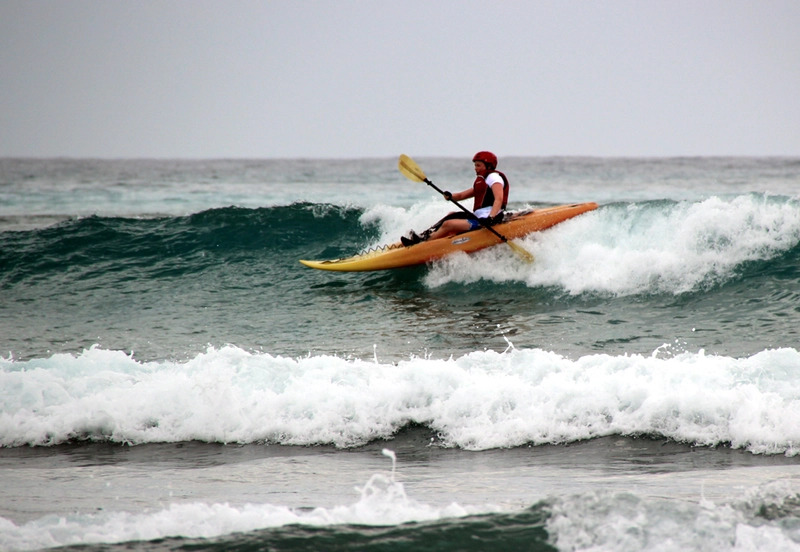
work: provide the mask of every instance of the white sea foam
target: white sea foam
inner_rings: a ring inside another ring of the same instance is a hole
[[[293,359],[228,347],[209,350],[186,362],[139,362],[120,352],[93,348],[78,355],[60,354],[30,361],[0,360],[0,446],[56,444],[77,438],[135,443],[200,440],[211,442],[269,442],[300,445],[329,443],[346,448],[389,436],[408,423],[426,424],[440,433],[445,444],[476,450],[527,444],[562,443],[608,435],[656,434],[675,440],[706,445],[725,443],[757,453],[800,454],[800,351],[790,348],[767,350],[744,359],[685,352],[665,359],[659,350],[652,355],[589,355],[575,360],[539,349],[476,352],[454,359],[413,358],[394,364],[321,356]]]
[[[410,229],[420,232],[429,227],[448,213],[455,210],[454,206],[441,200],[430,199],[423,202],[416,203],[407,209],[382,205],[375,205],[365,210],[361,217],[362,224],[377,225],[381,233],[374,245],[388,244],[398,242],[401,235],[406,235]]]
[[[535,255],[537,261],[531,265],[522,263],[505,247],[495,247],[470,255],[454,255],[434,264],[426,279],[428,286],[435,287],[450,282],[470,283],[483,279],[498,282],[522,282],[531,287],[557,287],[571,294],[590,292],[622,296],[644,293],[680,293],[697,290],[731,279],[745,262],[770,259],[800,244],[800,206],[797,201],[752,194],[723,199],[714,197],[698,202],[647,202],[640,204],[611,204],[562,223],[548,230],[531,234],[518,242]]]
[[[360,490],[360,498],[353,504],[307,510],[300,510],[278,505],[266,504],[233,505],[228,503],[176,503],[159,511],[134,513],[119,511],[86,515],[76,514],[68,516],[51,515],[20,525],[0,517],[0,550],[30,550],[68,545],[152,540],[169,537],[211,538],[229,534],[290,525],[327,526],[350,524],[359,525],[392,525],[465,516],[471,513],[496,511],[496,507],[466,508],[455,503],[442,507],[436,507],[421,503],[408,497],[402,484],[382,474],[374,474]]]
[[[698,503],[644,498],[633,493],[596,492],[555,499],[547,526],[557,548],[561,550],[670,551],[795,551],[800,549],[800,532],[797,525],[800,514],[797,489],[785,481],[778,481],[749,489],[745,499],[722,504],[705,501]]]
[[[592,491],[546,499],[535,506],[548,512],[546,527],[552,543],[560,550],[655,550],[666,551],[797,550],[800,537],[797,527],[800,511],[796,481],[783,479],[747,489],[744,495],[719,503],[706,500],[695,502],[640,495],[634,492]],[[394,526],[410,523],[462,518],[469,515],[513,512],[517,510],[490,505],[466,506],[453,502],[445,506],[434,506],[409,498],[402,484],[383,474],[374,474],[358,492],[360,496],[355,502],[326,508],[298,509],[272,504],[174,503],[158,510],[136,512],[108,511],[90,514],[49,515],[20,525],[0,516],[0,550],[19,551],[74,545],[156,540],[172,537],[209,539],[239,533],[295,525],[318,527],[332,527],[341,525]]]

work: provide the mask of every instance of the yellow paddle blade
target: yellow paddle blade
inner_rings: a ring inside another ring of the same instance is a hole
[[[510,241],[507,241],[507,243],[512,249],[520,258],[528,263],[534,263],[534,256],[528,251],[521,246]]]
[[[401,154],[398,163],[398,169],[405,177],[413,181],[420,182],[424,182],[428,179],[423,171],[415,161],[405,154]]]

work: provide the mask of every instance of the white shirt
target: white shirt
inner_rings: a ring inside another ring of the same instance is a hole
[[[490,188],[496,183],[500,183],[501,187],[504,186],[504,182],[501,176],[496,172],[491,172],[485,179],[486,184]],[[491,212],[493,206],[489,206],[478,209],[473,213],[479,218],[484,218],[489,216]],[[493,195],[495,190],[492,190]],[[503,192],[501,189],[501,195]]]

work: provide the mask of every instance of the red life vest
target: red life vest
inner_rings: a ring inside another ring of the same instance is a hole
[[[477,176],[473,185],[474,193],[474,199],[473,212],[484,207],[491,207],[494,203],[494,194],[492,190],[486,183],[484,177]],[[507,178],[501,171],[493,171],[500,175],[503,181],[503,200],[501,210],[505,210],[507,204],[509,192],[509,183]]]

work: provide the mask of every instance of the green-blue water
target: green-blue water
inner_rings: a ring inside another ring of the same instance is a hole
[[[151,549],[525,549],[747,549],[751,542],[770,550],[800,548],[800,467],[800,161],[793,159],[644,159],[516,158],[502,164],[512,183],[510,209],[597,200],[601,208],[521,241],[537,260],[524,265],[504,246],[407,270],[346,274],[312,271],[296,261],[339,257],[394,240],[410,228],[423,229],[450,209],[430,188],[403,180],[393,160],[156,161],[0,160],[0,472],[5,488],[0,504],[0,549],[32,549],[65,545]],[[470,185],[470,165],[460,159],[417,159],[440,188],[456,190]],[[670,526],[690,526],[678,537]]]

